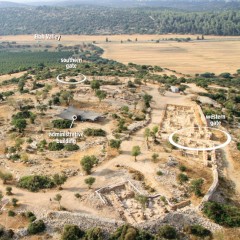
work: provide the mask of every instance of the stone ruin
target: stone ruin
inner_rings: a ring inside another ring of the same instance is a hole
[[[157,194],[153,196],[149,196],[142,194],[140,190],[134,186],[134,184],[129,180],[113,185],[105,187],[99,189],[95,192],[105,206],[110,206],[114,207],[123,221],[126,221],[132,224],[140,223],[146,221],[155,220],[162,216],[170,211],[174,211],[180,208],[186,207],[192,203],[189,201],[184,201],[177,204],[171,204],[167,198],[161,198],[161,194]],[[136,200],[136,196],[140,195],[147,197],[147,201],[144,207],[140,202]]]

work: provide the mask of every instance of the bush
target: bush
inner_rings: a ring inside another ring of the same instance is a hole
[[[178,180],[180,183],[181,185],[183,182],[187,182],[189,178],[188,177],[186,174],[180,173],[178,176]]]
[[[66,144],[64,148],[64,150],[69,151],[75,151],[79,150],[79,146],[76,144]]]
[[[110,240],[151,240],[155,239],[153,235],[152,235],[146,231],[142,231],[129,225],[124,225],[120,227],[110,236]]]
[[[43,221],[41,220],[40,220],[30,223],[27,230],[29,234],[37,234],[43,232],[46,228],[46,227]]]
[[[81,194],[77,193],[74,195],[74,196],[79,199],[82,197]]]
[[[160,176],[164,175],[163,174],[163,172],[161,171],[157,171],[157,175]]]
[[[28,111],[20,111],[22,112],[18,112],[18,113],[12,116],[13,120],[22,119],[26,119],[30,118],[33,113]]]
[[[187,169],[187,167],[183,165],[180,165],[179,168],[180,171],[185,172]]]
[[[20,159],[21,156],[18,154],[13,154],[15,155],[11,155],[10,158],[12,161],[16,161]]]
[[[112,148],[119,149],[121,145],[122,141],[120,140],[111,139],[109,143],[110,147]]]
[[[103,237],[103,233],[101,229],[102,228],[96,227],[94,228],[92,228],[86,231],[86,234],[84,238],[86,240],[101,240],[105,239]]]
[[[70,127],[72,123],[72,122],[71,120],[61,119],[56,119],[58,120],[54,120],[52,121],[53,125],[54,128],[63,129],[65,129],[70,128]]]
[[[237,144],[237,148],[240,152],[240,142],[238,142]]]
[[[14,211],[10,210],[8,212],[8,216],[12,217],[16,216],[16,213]]]
[[[64,228],[61,238],[61,240],[77,240],[81,239],[84,235],[84,233],[78,226],[74,225],[65,225]]]
[[[89,136],[101,136],[105,137],[106,136],[106,132],[105,131],[101,129],[96,129],[88,128],[84,130],[84,135]]]
[[[33,176],[27,176],[21,177],[18,183],[18,186],[22,188],[28,189],[29,191],[36,192],[40,190],[41,189],[51,188],[55,187],[55,183],[54,182],[50,177],[46,176],[35,175]]]
[[[27,217],[30,222],[34,222],[36,220],[36,216],[33,214],[35,213],[33,213],[29,211],[30,212],[26,212],[25,216]]]
[[[222,204],[214,202],[206,202],[205,204],[204,202],[203,212],[208,218],[212,220],[218,224],[228,227],[240,227],[240,208],[234,207],[236,206],[231,206],[226,204]]]
[[[197,196],[201,196],[202,194],[202,190],[201,190],[203,183],[203,179],[199,178],[201,179],[195,179],[191,181],[190,190]]]
[[[94,156],[93,155],[91,156],[85,156],[82,158],[80,163],[84,171],[88,174],[92,173],[91,172],[92,167],[93,169],[94,164],[97,164],[98,163],[98,159]]]
[[[120,227],[111,235],[110,240],[115,240],[119,239],[128,240],[134,240],[136,239],[138,234],[137,229],[136,229],[133,227],[129,225],[124,225]]]
[[[63,149],[64,148],[64,144],[55,142],[50,142],[48,145],[48,149],[51,151],[58,151]]]
[[[190,234],[200,237],[204,237],[211,236],[211,231],[210,231],[202,226],[200,225],[192,225],[188,226],[185,226],[184,229],[188,234]]]
[[[165,226],[160,227],[158,233],[159,237],[165,238],[168,239],[175,239],[177,236],[177,232],[175,228],[169,225],[165,225]]]

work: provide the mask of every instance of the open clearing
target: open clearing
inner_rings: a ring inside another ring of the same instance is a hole
[[[105,43],[100,45],[105,51],[103,57],[125,63],[125,64],[131,62],[139,64],[145,64],[158,65],[162,67],[171,69],[184,74],[191,74],[207,72],[213,72],[217,74],[225,72],[235,73],[239,67],[240,41],[228,41],[198,41],[182,43],[170,41],[157,43],[128,43],[124,44],[118,43]]]
[[[40,43],[45,43],[70,45],[82,43],[89,43],[94,42],[105,50],[103,57],[125,63],[133,62],[139,64],[147,64],[158,65],[164,68],[175,70],[180,73],[189,74],[208,72],[213,72],[217,74],[224,72],[234,73],[240,68],[239,64],[240,46],[240,37],[205,36],[205,41],[196,41],[197,35],[186,35],[168,34],[166,35],[114,35],[110,36],[104,35],[100,36],[76,35],[63,35],[61,41],[37,41]],[[36,43],[33,35],[22,35],[18,36],[4,36],[0,37],[0,41],[17,41],[17,43]],[[186,38],[189,37],[194,41],[190,42],[161,41],[164,38]],[[159,43],[155,43],[155,41],[161,39]],[[106,44],[106,38],[110,41]]]

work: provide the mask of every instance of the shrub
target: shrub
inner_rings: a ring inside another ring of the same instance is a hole
[[[22,112],[18,112],[18,113],[12,116],[13,120],[22,119],[26,119],[30,118],[33,113],[28,111],[20,111]]]
[[[13,175],[11,173],[5,172],[1,172],[0,170],[0,179],[2,179],[4,185],[5,183],[6,185],[7,181],[9,181],[13,180]]]
[[[49,177],[47,176],[33,175],[35,176],[27,176],[21,177],[18,183],[18,186],[22,188],[28,189],[29,191],[36,192],[40,190],[40,189],[53,188],[55,185],[54,181]]]
[[[6,195],[10,196],[11,194],[12,196],[12,187],[6,187]]]
[[[84,233],[78,226],[74,225],[65,225],[64,228],[61,238],[61,240],[77,240],[81,239],[84,235]]]
[[[187,167],[183,165],[180,165],[179,168],[180,171],[185,172],[187,169]]]
[[[136,229],[133,227],[129,225],[124,225],[120,227],[111,235],[110,240],[123,239],[130,240],[134,240],[136,239],[138,234],[137,229]]]
[[[203,179],[199,178],[201,179],[195,179],[191,181],[190,190],[197,196],[201,196],[202,194],[201,188],[202,188],[203,183]]]
[[[186,174],[180,173],[178,176],[178,180],[180,183],[181,185],[183,182],[187,182],[189,178],[188,177]]]
[[[66,144],[64,147],[65,150],[70,151],[75,151],[79,150],[79,146],[76,144]]]
[[[25,216],[27,217],[30,222],[34,222],[36,220],[36,216],[33,214],[35,213],[33,213],[29,211],[30,212],[26,212]]]
[[[86,179],[85,178],[85,183],[88,185],[89,189],[90,189],[92,185],[93,185],[96,180],[94,177],[90,177]]]
[[[63,149],[64,148],[64,144],[55,142],[50,142],[48,145],[48,149],[51,151],[58,151]]]
[[[157,175],[160,176],[164,175],[163,174],[163,172],[161,171],[157,171]]]
[[[240,142],[238,142],[237,144],[237,148],[240,152]]]
[[[43,232],[46,228],[46,227],[43,221],[41,220],[40,220],[30,223],[27,230],[29,234],[37,234]]]
[[[165,225],[165,226],[160,227],[158,233],[159,236],[163,238],[170,239],[175,239],[177,236],[177,232],[175,228],[169,225]]]
[[[12,198],[12,203],[14,207],[16,207],[19,200],[15,198]]]
[[[203,212],[208,218],[221,225],[228,227],[240,227],[240,208],[234,207],[236,206],[231,206],[226,204],[222,204],[214,202],[206,202],[205,204],[204,202]]]
[[[102,228],[96,227],[94,228],[92,228],[86,231],[86,234],[84,238],[86,240],[101,240],[105,239],[103,237],[103,233],[101,229]]]
[[[102,137],[106,136],[106,132],[105,131],[101,129],[96,129],[88,128],[84,130],[84,135],[89,136],[104,136]]]
[[[98,159],[96,157],[92,155],[93,156],[84,156],[81,161],[82,162],[80,162],[83,169],[87,174],[90,174],[91,172],[92,167],[93,169],[94,164],[97,164],[98,163]]]
[[[109,143],[110,147],[112,148],[119,149],[121,145],[122,141],[120,140],[111,139]]]
[[[18,154],[13,154],[15,155],[11,155],[10,158],[12,161],[16,161],[20,159],[22,157]]]
[[[188,226],[185,226],[184,229],[188,234],[190,234],[200,237],[204,237],[211,236],[211,231],[210,231],[202,226],[200,225],[192,225]]]
[[[72,122],[71,120],[61,119],[56,119],[58,120],[54,120],[52,121],[53,125],[54,128],[63,129],[65,129],[70,128],[70,127],[72,123]]]
[[[74,195],[74,196],[79,199],[80,198],[82,197],[81,194],[77,193]]]
[[[12,217],[16,216],[16,213],[14,211],[10,210],[8,212],[8,216]]]

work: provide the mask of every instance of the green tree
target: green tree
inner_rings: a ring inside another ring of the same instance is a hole
[[[150,136],[150,134],[151,132],[149,128],[146,128],[144,132],[144,137],[146,138],[147,144]]]
[[[205,202],[202,210],[205,216],[212,220],[216,223],[226,227],[240,227],[240,208],[227,204],[223,204],[215,202],[210,202],[212,201],[208,202]]]
[[[182,173],[180,173],[177,178],[179,179],[177,180],[181,183],[179,184],[183,184],[183,183],[188,181],[189,179],[187,175]]]
[[[123,106],[122,108],[121,106],[121,111],[126,114],[129,112],[129,107],[127,106]]]
[[[12,187],[8,187],[10,186],[6,187],[6,195],[10,196],[10,195],[14,194],[12,192]]]
[[[153,135],[154,141],[156,141],[156,139],[158,131],[158,126],[154,126],[152,129],[151,133],[152,137]]]
[[[31,234],[37,234],[43,232],[46,228],[45,223],[41,220],[40,220],[30,223],[27,229],[28,233]]]
[[[171,239],[176,239],[177,237],[177,232],[175,228],[169,225],[165,225],[161,227],[160,227],[158,231],[158,234],[160,238]]]
[[[90,189],[92,185],[93,185],[96,180],[94,177],[90,177],[85,179],[85,183],[88,185],[89,189]]]
[[[6,182],[9,181],[13,180],[13,175],[11,173],[3,172],[0,171],[0,179],[2,179],[3,183],[4,184],[8,183]]]
[[[56,185],[61,187],[61,185],[62,185],[66,182],[67,178],[68,177],[64,174],[62,175],[58,174],[54,174],[53,176],[53,180]]]
[[[153,153],[152,157],[152,161],[155,162],[156,162],[159,157],[159,154],[155,153]]]
[[[92,169],[94,165],[98,163],[98,159],[94,156],[93,155],[91,156],[85,156],[82,158],[80,163],[84,171],[88,174],[90,174]]]
[[[96,90],[96,95],[98,98],[100,102],[107,97],[107,93],[104,91],[100,90]]]
[[[41,114],[42,114],[47,111],[48,108],[47,105],[41,104],[36,107],[37,109],[38,110],[39,110]]]
[[[91,81],[90,85],[93,90],[95,91],[101,88],[99,87],[101,86],[100,81],[94,80],[92,81]]]
[[[87,240],[104,240],[104,235],[102,229],[99,227],[93,227],[95,228],[88,229],[86,232],[84,239]]]
[[[58,202],[59,204],[59,211],[61,208],[61,204],[60,204],[62,197],[62,195],[60,194],[56,194],[54,198],[54,200]]]
[[[202,194],[202,186],[204,181],[202,180],[204,179],[199,178],[201,179],[195,179],[191,181],[190,186],[190,190],[197,196],[201,196]]]
[[[189,226],[184,226],[184,231],[191,235],[192,235],[202,238],[207,237],[212,235],[211,232],[212,231],[210,231],[204,227],[200,225],[187,225]]]
[[[148,197],[144,195],[138,195],[134,198],[141,204],[142,210],[145,210],[147,202],[148,202]]]
[[[19,200],[15,198],[12,198],[12,203],[14,207],[16,207]]]
[[[120,149],[122,141],[117,139],[111,139],[109,143],[110,147],[113,148],[117,149],[118,151]]]
[[[24,80],[20,80],[18,83],[18,89],[21,94],[24,90],[25,82]]]
[[[60,103],[65,104],[68,106],[69,106],[74,97],[73,93],[69,91],[62,91],[60,94],[60,95],[59,99]]]
[[[151,103],[153,97],[152,96],[148,94],[144,94],[143,96],[143,100],[146,108],[149,108],[150,107],[150,103]]]
[[[78,240],[83,238],[84,237],[84,233],[78,226],[74,225],[65,225],[63,231],[61,238],[61,240]]]
[[[18,119],[14,121],[13,124],[19,131],[21,133],[24,131],[27,126],[27,123],[25,119]]]
[[[139,146],[133,146],[131,153],[131,155],[135,157],[135,161],[137,161],[137,155],[138,157],[141,153],[141,150]]]

